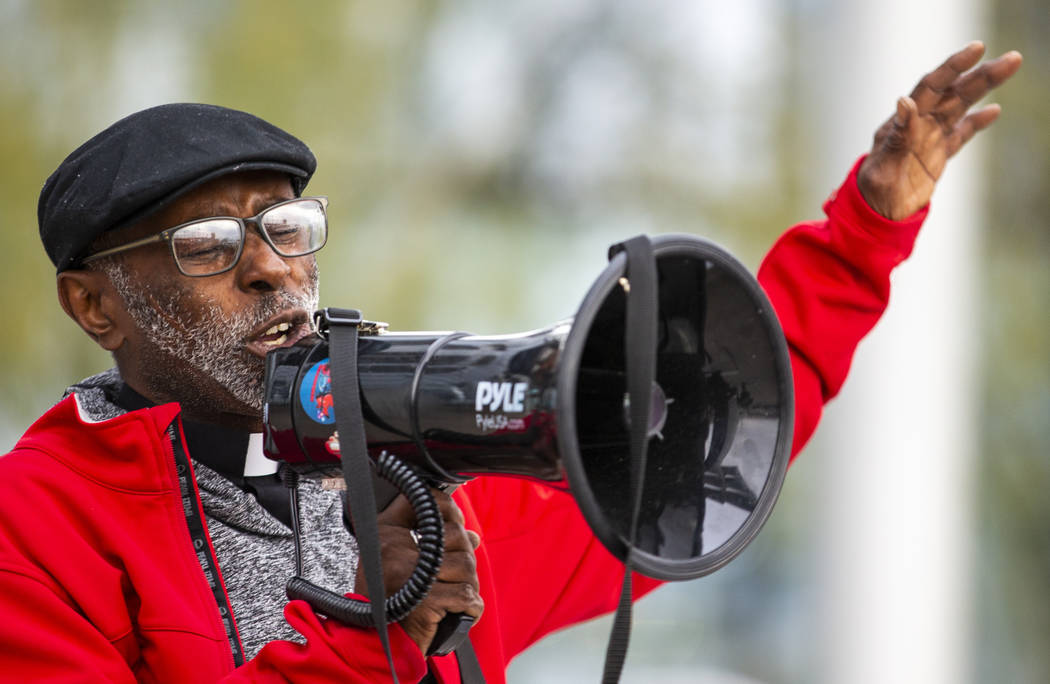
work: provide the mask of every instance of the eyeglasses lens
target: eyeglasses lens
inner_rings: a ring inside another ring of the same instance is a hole
[[[185,226],[174,233],[171,238],[173,251],[179,267],[189,275],[206,275],[218,272],[231,266],[237,259],[243,238],[240,224],[236,221],[225,219],[214,219],[199,222]]]
[[[244,235],[241,221],[225,218],[216,218],[198,221],[181,227],[171,235],[171,244],[178,264],[183,273],[193,276],[203,276],[221,272],[233,266],[236,262],[243,245]],[[327,233],[327,219],[323,201],[312,198],[305,198],[274,206],[259,217],[260,224],[278,254],[285,257],[301,256],[318,250],[325,244]]]
[[[264,213],[261,218],[261,223],[277,252],[286,257],[299,256],[313,252],[321,248],[325,243],[327,230],[327,221],[324,207],[320,201],[308,198],[279,205]]]

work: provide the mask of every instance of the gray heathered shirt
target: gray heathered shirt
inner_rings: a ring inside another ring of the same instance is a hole
[[[246,659],[253,658],[267,642],[276,639],[303,641],[282,617],[286,602],[285,585],[295,570],[292,531],[262,507],[256,498],[195,459],[193,465],[209,532],[240,635]],[[300,529],[306,580],[342,594],[353,590],[358,560],[357,543],[343,525],[340,491],[323,489],[320,478],[303,477],[299,485]],[[81,382],[68,390],[77,392],[80,406],[95,420],[105,420],[124,414],[124,410],[108,399],[107,390],[112,394],[122,381],[114,368]]]

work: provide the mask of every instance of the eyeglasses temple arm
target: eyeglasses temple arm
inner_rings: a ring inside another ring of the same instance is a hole
[[[97,252],[81,259],[80,263],[85,264],[95,260],[141,246],[155,242],[165,241],[169,239],[167,231],[133,241],[129,243]]]

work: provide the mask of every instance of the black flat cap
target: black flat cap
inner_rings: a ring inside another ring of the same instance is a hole
[[[289,173],[296,194],[300,195],[316,168],[316,158],[302,141],[260,118],[244,112],[211,105],[182,103],[158,106],[129,115],[90,139],[67,157],[45,183],[38,202],[38,220],[42,242],[58,273],[77,264],[91,243],[106,231],[126,227],[161,209],[191,189],[219,176],[240,171],[264,169]]]

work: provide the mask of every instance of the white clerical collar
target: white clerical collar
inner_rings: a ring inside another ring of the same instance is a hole
[[[277,472],[278,468],[278,462],[266,457],[263,451],[263,433],[250,433],[247,448],[243,473],[245,477],[250,477],[267,475],[271,475]]]

